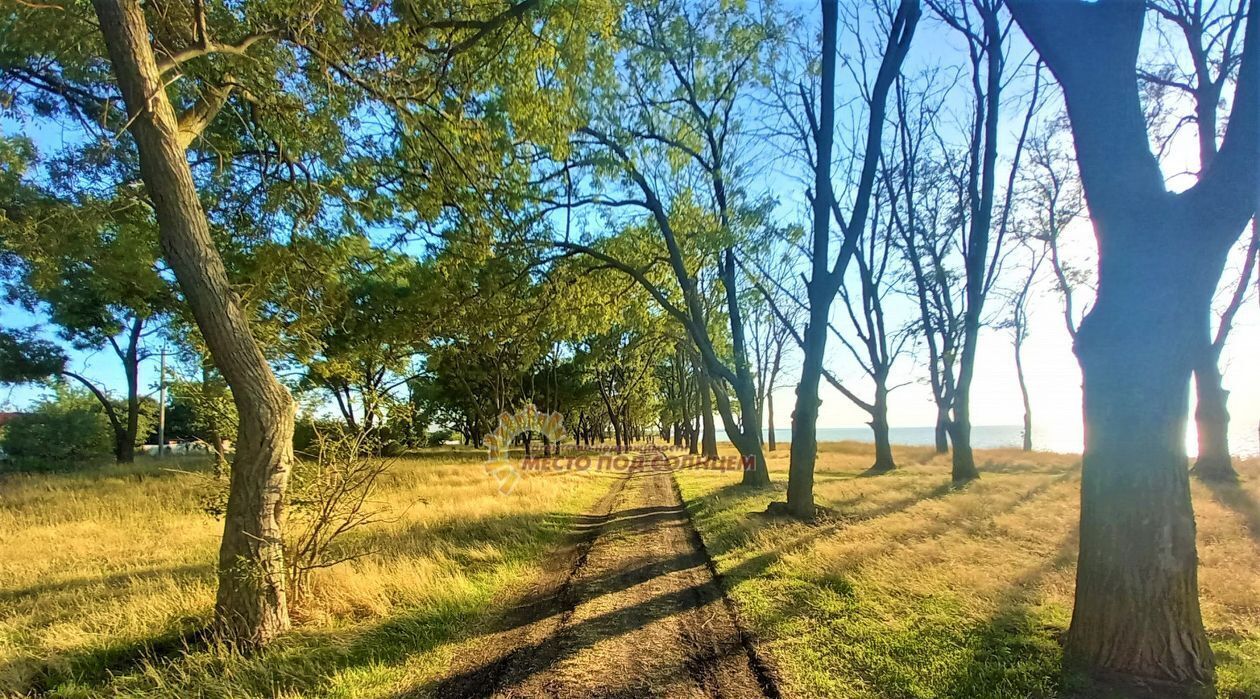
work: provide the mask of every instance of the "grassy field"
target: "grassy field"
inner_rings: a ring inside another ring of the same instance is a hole
[[[402,460],[388,475],[380,498],[402,519],[361,532],[352,544],[373,553],[320,573],[314,595],[295,611],[296,630],[267,651],[243,659],[191,636],[209,617],[214,591],[213,565],[221,524],[200,509],[210,481],[207,473],[164,471],[156,461],[75,473],[0,476],[0,696],[279,696],[385,697],[427,683],[478,644],[477,634],[533,580],[574,516],[596,502],[614,475],[531,475],[505,498],[482,470],[480,452],[444,451]],[[871,457],[866,445],[824,444],[816,494],[837,515],[821,525],[792,524],[758,514],[781,492],[745,492],[734,472],[686,471],[677,476],[693,517],[741,613],[793,697],[1051,697],[1059,688],[1060,640],[1071,611],[1079,473],[1076,457],[1003,451],[979,452],[983,478],[961,491],[948,488],[948,461],[921,449],[898,449],[902,471],[874,478],[859,476]],[[1260,461],[1242,464],[1247,480],[1242,488],[1195,489],[1204,612],[1219,664],[1223,696],[1260,697]],[[780,491],[787,464],[786,450],[771,455]]]
[[[778,493],[750,494],[735,486],[737,475],[700,471],[681,473],[678,479],[694,520],[745,621],[781,675],[785,697],[1045,697],[1064,688],[1058,671],[1062,638],[1070,619],[1077,540],[1079,457],[1003,450],[977,452],[983,478],[961,490],[950,489],[948,460],[925,449],[897,449],[901,471],[885,476],[861,477],[871,458],[869,446],[852,443],[822,444],[816,490],[819,503],[835,510],[835,518],[816,526],[792,524],[758,515]],[[1244,486],[1210,488],[1194,484],[1204,616],[1219,666],[1221,696],[1260,698],[1260,461],[1243,463]],[[770,466],[782,483],[788,460],[786,450],[773,453]]]
[[[401,460],[389,473],[379,498],[403,519],[365,531],[352,543],[374,553],[319,573],[313,597],[295,612],[297,630],[268,651],[245,659],[187,638],[210,617],[215,585],[213,570],[222,523],[204,513],[199,504],[209,487],[206,474],[164,471],[152,460],[79,473],[0,476],[0,697],[36,693],[48,696],[389,696],[398,686],[410,686],[445,670],[457,639],[538,574],[543,555],[568,528],[568,516],[586,510],[608,487],[607,477],[561,475],[527,478],[506,498],[482,469],[482,452],[448,452]]]

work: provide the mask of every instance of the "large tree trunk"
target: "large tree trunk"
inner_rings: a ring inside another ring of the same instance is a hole
[[[124,361],[127,387],[127,419],[125,431],[121,436],[121,442],[117,445],[118,459],[119,463],[129,464],[134,462],[135,448],[138,434],[140,405],[139,392],[139,362],[138,349],[133,345],[128,348]],[[164,445],[159,445],[159,456]]]
[[[706,376],[702,375],[699,384],[701,400],[702,437],[701,448],[702,456],[706,459],[717,459],[717,450],[716,433],[712,400],[712,381]]]
[[[240,420],[236,456],[231,473],[224,532],[219,558],[219,587],[215,611],[217,629],[227,640],[250,647],[267,642],[289,626],[282,533],[283,504],[292,457],[293,403],[288,391],[277,381],[253,336],[213,241],[178,135],[179,127],[155,61],[143,12],[136,0],[92,0],[130,120],[129,128],[137,144],[142,179],[155,209],[161,247],[191,309],[214,362],[232,390]]]
[[[947,410],[938,406],[937,417],[934,434],[936,453],[943,454],[949,452],[949,419]]]
[[[738,296],[738,285],[734,250],[729,248],[723,254],[722,281],[726,293],[727,309],[735,363],[734,379],[731,384],[739,404],[739,418],[737,423],[727,394],[713,385],[714,368],[710,367],[700,388],[706,395],[713,392],[728,438],[736,448],[745,464],[742,480],[744,486],[763,487],[770,485],[768,466],[762,446],[761,429],[762,423],[754,376],[748,362],[744,323]],[[716,444],[714,440],[711,458],[716,458]],[[711,351],[707,356],[711,362],[713,356]]]
[[[774,406],[773,393],[767,395],[767,423],[768,427],[767,440],[767,447],[768,451],[772,452],[776,451],[777,445],[777,438],[775,433]]]
[[[1067,661],[1102,679],[1116,675],[1188,685],[1211,684],[1214,664],[1199,611],[1195,522],[1190,497],[1185,442],[1190,380],[1196,345],[1205,345],[1213,284],[1194,281],[1196,271],[1185,268],[1179,248],[1154,238],[1153,222],[1136,239],[1138,262],[1109,267],[1104,256],[1096,305],[1079,330],[1076,349],[1083,371],[1085,434],[1076,602],[1066,647]]]
[[[888,418],[888,392],[885,384],[886,378],[877,377],[875,397],[870,425],[872,429],[875,446],[875,461],[869,471],[873,473],[886,473],[896,469],[895,461],[893,456],[890,438],[890,430]]]
[[[1007,7],[1060,82],[1071,121],[1078,165],[1098,243],[1098,287],[1095,304],[1078,331],[1075,348],[1082,367],[1085,428],[1076,605],[1065,648],[1065,662],[1093,676],[1132,685],[1171,684],[1161,695],[1214,695],[1214,659],[1204,631],[1198,599],[1196,536],[1184,442],[1191,373],[1207,346],[1212,299],[1230,249],[1256,208],[1257,154],[1260,145],[1260,26],[1255,3],[1248,5],[1245,54],[1239,68],[1233,109],[1221,150],[1190,190],[1172,195],[1152,151],[1136,75],[1145,15],[1144,3],[1049,3],[1030,0],[1008,0]]]
[[[816,513],[813,495],[813,480],[817,451],[817,422],[820,403],[819,384],[821,380],[823,355],[825,351],[827,324],[826,312],[829,308],[829,304],[824,305],[811,299],[811,318],[805,330],[801,378],[796,390],[796,400],[792,420],[792,433],[787,494],[788,511],[794,517],[806,519],[813,518]]]
[[[1229,415],[1227,405],[1228,391],[1224,389],[1223,380],[1214,351],[1205,352],[1195,368],[1196,402],[1195,416],[1198,440],[1198,455],[1191,473],[1203,480],[1234,482],[1240,477],[1232,464],[1228,439]]]
[[[755,402],[756,393],[751,376],[745,371],[740,371],[733,387],[741,410],[737,420],[730,398],[722,391],[714,392],[714,398],[728,438],[737,450],[743,462],[742,486],[765,487],[770,484],[768,467],[762,447],[760,422]],[[700,390],[706,390],[702,381]]]
[[[816,513],[813,492],[814,471],[817,457],[817,422],[820,403],[819,386],[822,374],[830,310],[836,291],[831,285],[828,252],[831,230],[831,206],[834,200],[831,178],[832,153],[835,125],[835,91],[839,9],[837,0],[824,0],[821,4],[822,23],[821,44],[821,80],[819,97],[818,128],[815,135],[814,194],[812,205],[812,268],[807,284],[809,316],[802,338],[802,366],[792,418],[792,434],[787,491],[787,508],[790,515],[802,519],[812,519]]]
[[[623,441],[624,439],[620,422],[614,415],[610,419],[613,429],[616,449],[619,453],[624,447]]]
[[[963,344],[959,359],[959,373],[953,396],[950,432],[952,444],[952,478],[955,485],[979,478],[970,442],[971,430],[970,400],[984,303],[988,292],[988,278],[991,270],[988,252],[992,230],[1000,115],[1004,39],[997,15],[999,4],[980,11],[983,30],[983,58],[972,54],[972,70],[977,112],[971,144],[972,152],[968,186],[970,219],[965,248],[966,305],[963,320]],[[984,88],[980,88],[981,60],[985,63]],[[1018,151],[1013,167],[1018,167]]]
[[[971,445],[971,424],[969,398],[969,389],[964,391],[960,384],[955,400],[953,414],[949,422],[949,434],[952,445],[952,479],[955,484],[964,483],[978,478],[979,474],[976,468]]]

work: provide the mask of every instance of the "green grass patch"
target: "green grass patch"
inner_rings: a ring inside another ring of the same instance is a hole
[[[984,699],[1067,696],[1077,686],[1061,672],[1062,641],[1070,620],[1075,562],[1079,465],[1067,455],[990,455],[989,472],[961,491],[948,488],[948,467],[923,454],[899,454],[906,468],[887,476],[859,477],[867,459],[848,447],[823,451],[816,486],[816,501],[833,512],[830,518],[808,525],[764,515],[767,503],[784,498],[783,491],[749,491],[738,486],[730,474],[689,471],[677,476],[690,512],[741,615],[783,681],[783,696],[858,698],[889,697]],[[1217,655],[1221,697],[1260,697],[1260,607],[1245,596],[1260,573],[1260,557],[1235,513],[1198,502],[1207,496],[1195,489],[1204,557],[1202,593],[1210,637]],[[786,458],[771,459],[777,482],[783,480]],[[1214,554],[1226,542],[1233,546],[1231,559]]]

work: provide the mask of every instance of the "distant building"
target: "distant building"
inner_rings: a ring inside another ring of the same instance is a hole
[[[0,427],[1,427],[16,418],[24,415],[27,413],[15,412],[0,412]]]

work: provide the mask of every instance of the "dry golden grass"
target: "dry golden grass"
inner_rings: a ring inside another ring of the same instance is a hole
[[[454,656],[467,651],[484,622],[532,581],[573,515],[586,509],[605,491],[612,474],[548,474],[531,475],[508,497],[482,472],[480,452],[455,450],[402,460],[388,473],[381,496],[402,519],[362,532],[350,543],[374,553],[318,574],[314,594],[296,613],[298,627],[267,651],[244,658],[185,636],[207,621],[214,593],[213,565],[221,524],[200,510],[207,475],[164,471],[155,462],[76,473],[0,476],[0,695],[38,692],[54,697],[121,696],[390,696],[440,675]],[[694,470],[678,474],[692,513],[743,614],[784,676],[786,696],[877,697],[1039,697],[1059,692],[1060,636],[1071,614],[1079,471],[1076,456],[998,450],[980,452],[982,479],[960,491],[948,488],[948,460],[925,449],[897,449],[901,470],[886,476],[860,477],[872,457],[866,444],[836,443],[823,445],[816,495],[836,516],[820,526],[794,524],[754,515],[781,494],[788,459],[786,448],[770,455],[778,492],[748,491],[737,486],[738,473]],[[1195,488],[1204,615],[1219,659],[1221,692],[1228,697],[1260,696],[1260,461],[1241,464],[1247,479],[1241,488]]]
[[[770,520],[756,514],[781,493],[750,494],[732,486],[732,475],[698,471],[679,476],[701,532],[747,618],[787,678],[789,696],[876,697],[1006,697],[1051,696],[1059,690],[1060,637],[1070,618],[1078,537],[1079,456],[1002,450],[978,451],[982,479],[958,491],[949,487],[949,459],[920,448],[896,449],[900,470],[887,476],[861,477],[873,458],[869,446],[853,443],[822,444],[816,484],[817,502],[834,510],[834,520],[813,527]],[[1240,465],[1247,479],[1241,488],[1194,485],[1204,617],[1218,658],[1222,695],[1260,697],[1260,461]],[[771,455],[771,467],[781,483],[788,461],[786,449]]]
[[[607,487],[605,478],[575,475],[525,478],[510,496],[499,495],[495,481],[484,473],[479,451],[447,451],[399,461],[385,476],[379,499],[402,519],[363,531],[347,544],[373,553],[317,573],[312,596],[295,613],[299,628],[275,648],[246,660],[196,643],[187,649],[180,634],[205,625],[212,607],[215,584],[213,569],[222,524],[199,508],[208,475],[164,471],[153,461],[76,473],[0,476],[0,696],[42,690],[56,696],[127,695],[203,696],[369,694],[387,692],[400,679],[440,671],[444,644],[516,587],[535,578],[542,555],[566,527],[566,516],[585,510]],[[162,463],[188,470],[186,461]]]

